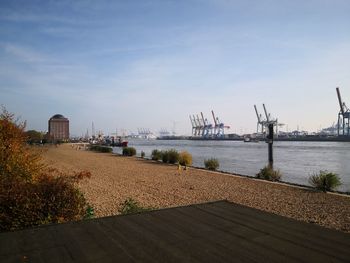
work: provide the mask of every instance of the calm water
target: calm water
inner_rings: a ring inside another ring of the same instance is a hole
[[[299,184],[308,185],[308,177],[313,174],[321,170],[327,170],[338,173],[342,181],[342,185],[337,190],[350,192],[350,142],[274,142],[274,164],[275,168],[280,169],[283,174],[281,180]],[[247,175],[255,175],[267,162],[267,145],[265,142],[253,143],[245,143],[241,141],[201,141],[179,140],[130,140],[128,145],[136,148],[139,156],[141,150],[145,152],[147,158],[149,158],[153,149],[165,150],[173,148],[179,151],[186,150],[192,154],[194,166],[204,167],[204,160],[213,157],[218,158],[220,165],[220,170]],[[121,152],[121,148],[115,148],[115,152]]]

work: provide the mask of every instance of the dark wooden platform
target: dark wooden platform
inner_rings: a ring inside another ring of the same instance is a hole
[[[65,224],[53,225],[0,234],[0,262],[280,262],[350,262],[350,235],[348,234],[300,222],[224,201],[160,210],[140,214],[124,216],[116,216]]]

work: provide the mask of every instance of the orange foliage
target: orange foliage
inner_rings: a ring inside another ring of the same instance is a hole
[[[38,152],[29,148],[26,143],[26,136],[24,131],[25,127],[25,123],[14,119],[14,115],[8,112],[3,108],[0,117],[0,177],[11,179],[19,177],[28,181],[32,180],[33,176],[39,173],[39,172],[42,167],[40,156]]]
[[[9,113],[3,108],[0,114],[0,231],[10,230],[49,223],[56,223],[82,219],[93,216],[93,209],[86,201],[83,195],[77,188],[76,183],[82,179],[91,177],[91,173],[87,171],[83,171],[69,175],[64,174],[58,171],[54,168],[45,169],[41,162],[40,152],[31,147],[26,144],[25,123],[20,123],[14,119],[14,115]]]

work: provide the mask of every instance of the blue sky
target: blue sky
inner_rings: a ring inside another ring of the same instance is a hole
[[[344,101],[350,105],[350,0],[290,1],[171,0],[109,1],[8,1],[0,0],[0,104],[28,121],[28,129],[47,130],[47,120],[57,112],[70,118],[71,134],[80,135],[94,122],[96,130],[102,130],[107,133],[117,130],[137,131],[139,127],[149,128],[156,132],[162,128],[172,129],[174,122],[178,134],[189,134],[191,130],[188,115],[202,112],[209,118],[211,109],[231,128],[230,132],[255,132],[256,118],[253,105],[257,104],[262,113],[262,102],[271,113],[292,130],[298,128],[314,131],[332,124],[337,119],[338,105],[335,89],[339,85]]]

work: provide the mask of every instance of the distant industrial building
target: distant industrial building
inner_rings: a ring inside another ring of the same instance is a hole
[[[65,140],[69,139],[69,120],[62,115],[60,114],[56,114],[49,119],[48,124],[48,132],[51,138],[55,140]]]

